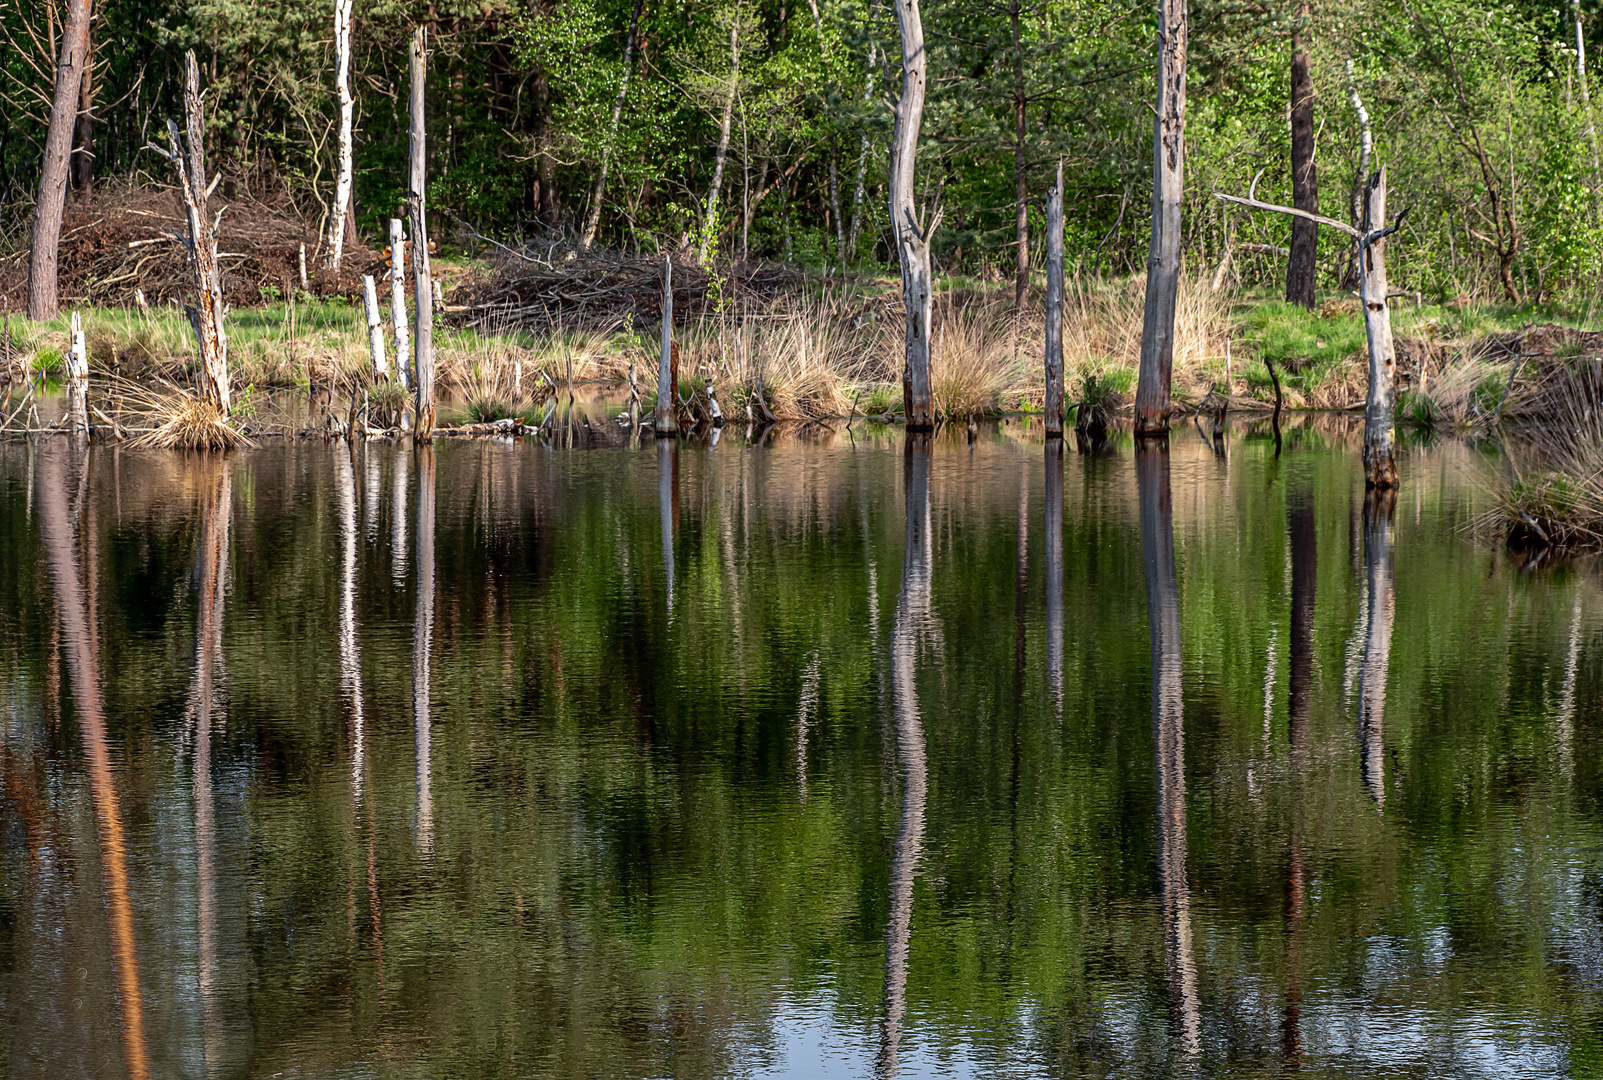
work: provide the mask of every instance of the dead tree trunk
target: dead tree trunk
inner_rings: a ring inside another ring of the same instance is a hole
[[[657,397],[654,424],[655,433],[660,436],[671,436],[677,433],[677,414],[675,404],[677,389],[677,373],[674,369],[673,316],[673,298],[671,278],[671,257],[665,256],[664,265],[661,340]]]
[[[1294,207],[1310,213],[1318,213],[1313,96],[1306,28],[1310,17],[1310,0],[1302,0],[1298,13],[1298,23],[1292,33],[1292,55],[1290,82],[1291,165]],[[1315,307],[1318,234],[1318,224],[1305,218],[1292,218],[1290,256],[1287,263],[1286,300],[1310,310]]]
[[[578,249],[582,252],[589,251],[598,227],[606,181],[623,107],[625,102],[632,71],[632,59],[639,18],[643,0],[637,0],[633,10],[623,58],[623,72],[618,92],[614,100],[607,136],[602,149],[602,155],[588,213],[582,231]]]
[[[1180,269],[1184,150],[1185,90],[1188,22],[1186,0],[1160,0],[1158,35],[1159,56],[1157,101],[1155,110],[1152,221],[1136,403],[1135,428],[1137,434],[1166,432],[1170,399],[1176,303]]]
[[[390,248],[390,264],[389,268],[391,311],[398,378],[403,389],[410,389],[410,346],[407,322],[404,275],[405,253],[404,225],[400,219],[389,219]]]
[[[1361,270],[1360,293],[1363,305],[1370,363],[1363,452],[1366,486],[1381,489],[1395,488],[1398,483],[1391,445],[1394,399],[1395,357],[1387,301],[1388,289],[1384,263],[1383,240],[1399,229],[1406,210],[1399,213],[1391,226],[1385,226],[1387,180],[1384,166],[1372,175],[1365,187],[1365,215],[1359,228],[1305,211],[1257,201],[1250,189],[1248,198],[1219,194],[1220,199],[1261,210],[1306,218],[1352,237],[1356,243]]]
[[[1009,10],[1014,60],[1014,137],[1015,225],[1016,238],[1015,311],[1022,311],[1029,289],[1029,231],[1027,201],[1026,152],[1026,112],[1027,98],[1022,49],[1020,0],[1011,0]]]
[[[1392,448],[1395,362],[1388,303],[1388,286],[1384,262],[1384,245],[1379,236],[1363,245],[1361,252],[1361,291],[1369,356],[1369,381],[1365,412],[1365,432],[1363,448],[1366,487],[1388,489],[1398,486]],[[1384,229],[1387,193],[1386,172],[1383,167],[1374,173],[1367,184],[1363,230],[1366,237]]]
[[[1063,264],[1063,234],[1064,230],[1062,162],[1058,166],[1056,184],[1049,194],[1047,212],[1047,289],[1045,305],[1045,397],[1046,433],[1048,438],[1061,438],[1063,421],[1064,378],[1062,348]]]
[[[414,440],[425,441],[431,438],[435,417],[433,397],[434,369],[433,344],[433,291],[429,262],[426,217],[426,154],[425,99],[426,73],[425,28],[419,26],[414,33],[410,50],[410,160],[408,198],[411,226],[411,263],[413,275],[415,311],[413,369],[416,385]]]
[[[189,313],[200,351],[201,396],[226,415],[231,407],[223,299],[217,265],[215,219],[208,219],[207,204],[209,193],[204,152],[204,120],[199,83],[199,70],[193,51],[186,52],[185,102],[187,131],[181,138],[176,122],[168,119],[169,155],[178,173],[179,189],[185,206],[187,230],[185,242],[189,252],[196,293],[196,303]]]
[[[339,115],[335,196],[329,220],[328,251],[328,267],[336,274],[340,268],[346,236],[346,225],[352,203],[353,169],[353,125],[354,103],[350,82],[351,28],[354,0],[334,0],[334,42],[336,58],[336,93]]]
[[[375,279],[370,275],[364,275],[362,280],[365,312],[367,322],[373,378],[377,380],[385,380],[388,376],[385,352],[383,322],[378,300]]]
[[[940,219],[938,210],[925,225],[919,221],[914,208],[916,155],[926,90],[927,59],[918,0],[895,0],[902,45],[903,80],[902,93],[895,106],[895,123],[891,154],[889,212],[900,263],[906,322],[903,396],[906,425],[909,431],[929,431],[934,425],[930,372],[932,301],[931,239]]]
[[[68,0],[66,10],[49,123],[43,155],[29,257],[28,317],[36,322],[55,318],[59,311],[57,283],[58,249],[78,103],[88,48],[88,35],[91,12],[90,0]]]

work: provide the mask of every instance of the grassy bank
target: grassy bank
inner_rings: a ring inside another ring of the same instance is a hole
[[[899,409],[902,325],[895,280],[865,277],[847,284],[814,282],[756,305],[736,301],[675,327],[681,353],[681,397],[693,402],[710,381],[726,413],[806,420],[857,413],[893,414]],[[1551,397],[1555,381],[1598,365],[1603,337],[1574,330],[1583,313],[1556,310],[1401,304],[1393,315],[1399,355],[1400,419],[1448,428],[1490,424],[1497,418],[1552,419],[1563,402]],[[1182,284],[1175,348],[1174,397],[1180,408],[1198,403],[1213,389],[1244,408],[1274,400],[1266,360],[1276,365],[1288,408],[1343,409],[1361,405],[1368,375],[1363,323],[1355,300],[1332,300],[1312,313],[1257,294],[1212,290],[1201,280]],[[655,392],[658,342],[655,312],[621,312],[609,325],[531,330],[490,309],[454,310],[449,302],[436,333],[438,380],[482,419],[528,413],[553,386],[571,381],[624,384],[633,372],[648,407]],[[1041,348],[1045,320],[1038,300],[1017,313],[1009,289],[949,279],[937,296],[932,379],[936,406],[947,417],[1033,411],[1042,407]],[[303,297],[232,311],[227,322],[234,379],[241,391],[317,386],[342,394],[370,384],[367,336],[361,310],[344,299]],[[1111,281],[1069,280],[1064,319],[1065,366],[1071,403],[1090,396],[1117,412],[1134,392],[1145,282],[1135,278]],[[190,383],[196,356],[184,313],[168,308],[101,308],[82,311],[92,373],[146,382]],[[67,348],[66,316],[38,327],[14,319],[2,376],[15,382],[57,371]]]

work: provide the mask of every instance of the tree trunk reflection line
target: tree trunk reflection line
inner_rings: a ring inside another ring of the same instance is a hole
[[[1168,449],[1165,443],[1147,444],[1137,451],[1138,496],[1151,645],[1153,729],[1157,791],[1158,859],[1171,1016],[1181,1053],[1190,1057],[1200,1051],[1201,1022],[1189,905],[1185,795],[1181,636],[1178,588],[1175,566]]]
[[[1061,440],[1048,440],[1045,445],[1045,549],[1047,664],[1049,686],[1057,716],[1062,717],[1064,703],[1064,622],[1063,545],[1062,533],[1064,448]]]
[[[193,792],[195,811],[197,903],[197,982],[201,1005],[203,1032],[203,1055],[209,1076],[216,1071],[220,1038],[216,988],[215,819],[214,797],[210,783],[212,712],[216,702],[215,685],[217,673],[222,664],[222,631],[231,517],[231,481],[226,460],[210,460],[203,469],[212,474],[203,487],[200,589],[196,633],[196,659],[190,695],[191,718],[194,725]]]
[[[1366,493],[1364,509],[1364,568],[1366,587],[1366,633],[1358,691],[1360,715],[1358,728],[1360,763],[1366,789],[1379,810],[1384,808],[1385,796],[1384,757],[1384,712],[1395,604],[1392,552],[1391,520],[1395,505],[1395,489],[1372,489]]]
[[[928,495],[930,456],[928,435],[909,435],[904,462],[906,529],[903,577],[891,638],[892,693],[897,748],[903,767],[903,799],[890,876],[883,1031],[877,1073],[884,1078],[896,1076],[904,1014],[914,885],[922,845],[927,788],[927,757],[916,691],[916,660],[918,649],[930,629],[931,578],[930,519]]]
[[[341,532],[341,602],[339,620],[339,643],[341,684],[350,714],[351,734],[351,785],[356,804],[361,802],[363,768],[365,760],[365,720],[362,690],[360,649],[356,624],[355,602],[357,563],[357,520],[355,470],[351,456],[355,449],[336,447],[334,451],[335,480]]]
[[[73,552],[73,535],[65,499],[65,482],[60,455],[46,452],[42,463],[45,474],[41,479],[41,522],[67,655],[97,821],[102,871],[108,902],[108,919],[119,998],[124,1065],[130,1080],[147,1080],[149,1074],[131,899],[128,885],[127,852],[106,732],[97,659],[88,628],[87,604]]]
[[[666,585],[666,613],[670,625],[673,619],[675,583],[674,541],[678,496],[678,443],[675,438],[658,441],[657,449],[659,510]]]
[[[415,450],[417,473],[415,558],[417,570],[417,591],[414,630],[413,699],[416,757],[416,815],[418,848],[426,856],[433,855],[434,831],[431,779],[430,659],[434,609],[435,575],[434,557],[435,525],[435,463],[432,447],[420,443]]]

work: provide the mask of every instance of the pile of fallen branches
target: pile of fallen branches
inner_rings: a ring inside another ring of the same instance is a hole
[[[463,326],[523,327],[536,330],[593,329],[617,325],[620,319],[631,313],[637,327],[661,322],[663,265],[661,258],[598,250],[566,258],[558,246],[545,250],[533,244],[517,248],[494,243],[493,272],[476,281],[465,283],[452,292],[447,310]],[[737,310],[744,304],[759,305],[802,288],[807,280],[803,271],[767,262],[748,262],[729,268],[705,268],[690,260],[673,260],[674,315],[681,318],[717,310],[720,306]]]
[[[177,189],[170,186],[119,186],[107,182],[86,201],[69,201],[60,237],[58,286],[62,305],[134,306],[193,303],[193,280],[183,243],[184,213]],[[218,191],[208,201],[212,215],[220,214],[218,245],[222,289],[229,306],[243,307],[290,294],[300,286],[301,247],[304,243],[309,291],[321,295],[360,296],[360,276],[383,264],[382,256],[348,240],[340,274],[332,275],[323,266],[316,222],[305,219],[289,196],[228,200]],[[19,307],[25,294],[29,238],[23,234],[16,250],[0,255],[0,307]]]

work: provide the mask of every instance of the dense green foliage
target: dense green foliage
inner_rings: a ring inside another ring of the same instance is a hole
[[[616,133],[610,127],[635,0],[450,0],[425,6],[400,0],[367,0],[356,6],[357,204],[362,230],[372,240],[400,197],[405,140],[404,40],[415,21],[430,21],[434,51],[430,79],[431,195],[442,235],[458,218],[491,235],[571,240],[589,210],[602,158],[609,159],[598,241],[647,252],[712,235],[720,256],[762,255],[817,266],[886,264],[884,185],[890,119],[884,100],[899,91],[899,42],[890,5],[871,0],[641,1],[632,70]],[[1596,285],[1603,234],[1590,97],[1578,82],[1572,12],[1523,2],[1486,6],[1454,0],[1318,0],[1303,31],[1312,48],[1321,208],[1327,216],[1350,220],[1360,144],[1354,93],[1373,117],[1376,162],[1390,167],[1394,202],[1412,214],[1390,257],[1397,286],[1445,298],[1466,294],[1527,301],[1585,294]],[[1014,259],[1016,193],[1022,180],[1032,230],[1043,226],[1043,197],[1058,160],[1065,164],[1068,260],[1089,272],[1138,272],[1144,264],[1148,217],[1154,12],[1132,0],[929,0],[924,9],[932,79],[919,168],[920,198],[947,208],[936,256],[940,269],[1004,274]],[[195,47],[205,65],[214,159],[229,194],[290,195],[311,219],[332,200],[335,124],[331,4],[295,0],[253,5],[234,0],[116,0],[96,6],[93,150],[99,177],[166,173],[142,147],[174,111],[181,50]],[[1191,12],[1186,228],[1187,261],[1194,271],[1216,266],[1229,239],[1284,246],[1287,221],[1224,207],[1215,191],[1243,192],[1260,171],[1259,195],[1289,203],[1288,69],[1297,4],[1199,0]],[[0,85],[9,104],[0,127],[0,186],[8,229],[24,229],[42,146],[53,5],[0,4],[0,24],[14,48],[0,49]],[[734,92],[733,123],[718,205],[706,215],[723,102]],[[1341,289],[1345,247],[1327,231],[1319,253],[1322,288]],[[1240,253],[1235,270],[1261,284],[1285,273],[1279,258]]]

